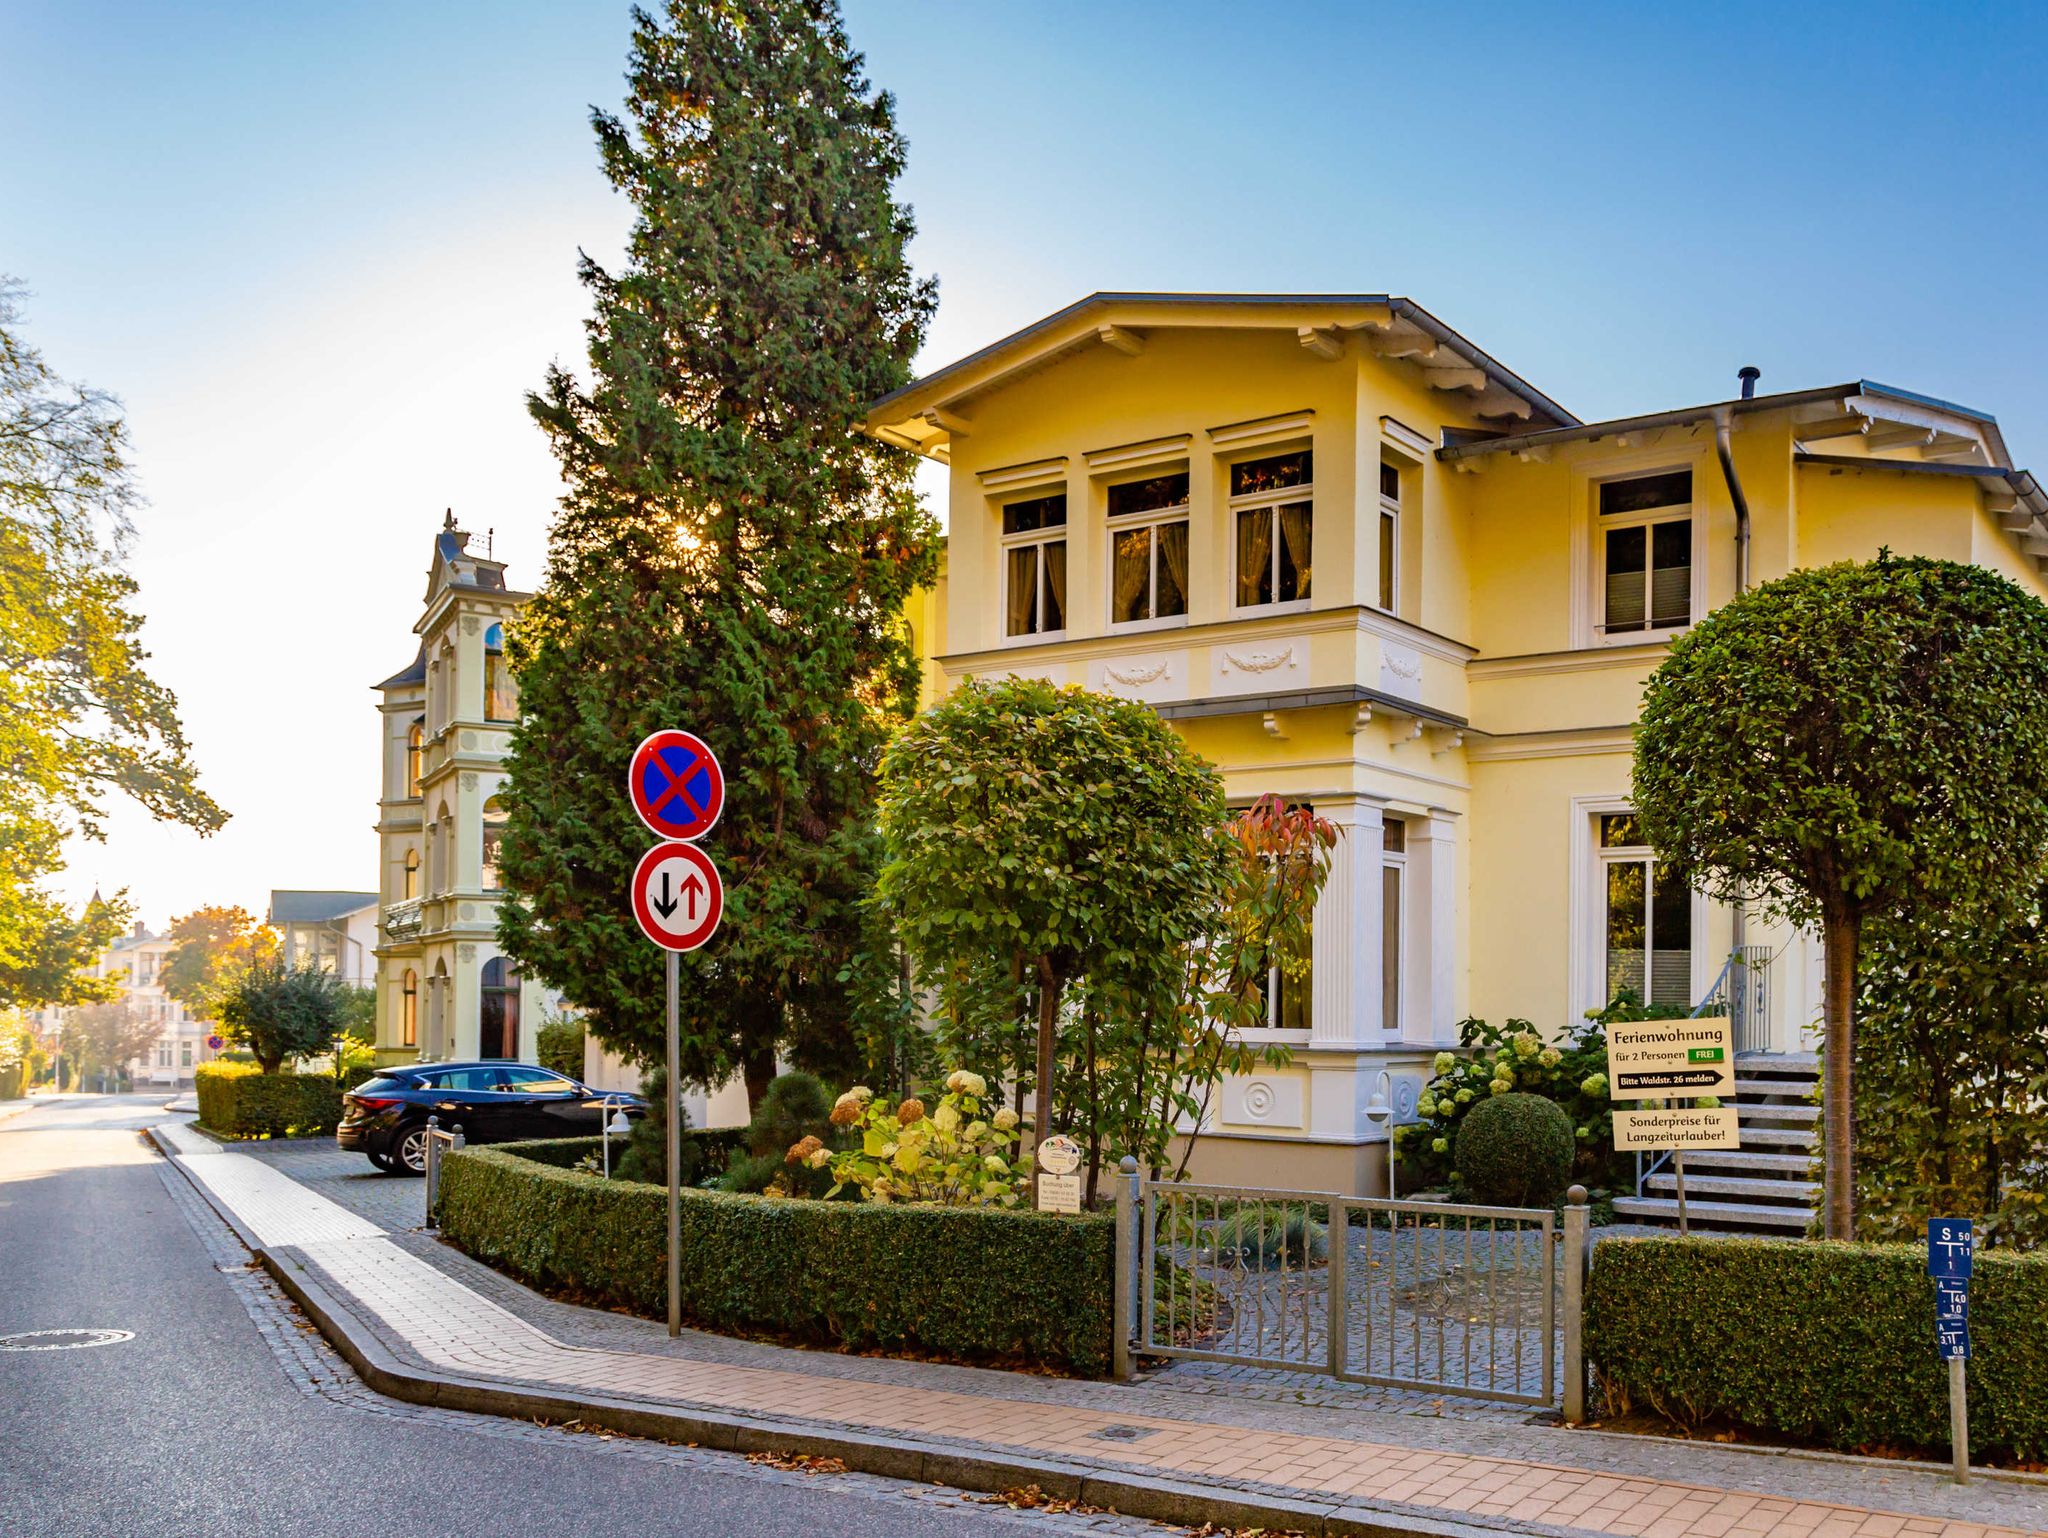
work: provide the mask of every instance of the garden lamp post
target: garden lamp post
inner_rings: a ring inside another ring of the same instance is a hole
[[[1393,1087],[1390,1072],[1382,1069],[1378,1075],[1371,1100],[1364,1109],[1365,1116],[1378,1128],[1384,1127],[1387,1134],[1387,1162],[1388,1196],[1390,1200],[1397,1197],[1395,1136],[1392,1121],[1394,1110],[1391,1101]]]
[[[624,1135],[630,1133],[631,1125],[622,1103],[615,1103],[615,1108],[611,1117],[604,1121],[602,1128],[603,1161],[605,1177],[610,1179],[609,1140],[613,1133]]]

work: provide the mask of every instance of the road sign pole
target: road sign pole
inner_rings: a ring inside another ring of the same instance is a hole
[[[666,1074],[667,1255],[667,1333],[673,1338],[680,1334],[680,1184],[681,1117],[678,1069],[679,1049],[679,956],[674,950],[665,950],[666,990],[665,1050]]]
[[[1966,1361],[1961,1355],[1951,1356],[1949,1363],[1950,1414],[1954,1479],[1959,1484],[1967,1484],[1969,1479],[1969,1448],[1966,1387]]]
[[[1683,1148],[1674,1149],[1673,1157],[1680,1236],[1689,1235],[1689,1228],[1685,1176],[1685,1158]]]

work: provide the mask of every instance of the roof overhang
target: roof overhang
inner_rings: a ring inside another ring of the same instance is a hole
[[[1999,468],[2011,463],[1994,417],[1967,407],[1865,379],[1835,386],[1711,403],[1639,416],[1471,439],[1438,450],[1440,460],[1470,469],[1489,456],[1539,457],[1552,446],[1639,434],[1768,412],[1788,412],[1792,415],[1794,441],[1803,449],[1857,439],[1875,456],[1917,451],[1922,458],[1895,462]]]
[[[1840,471],[1866,472],[1967,479],[1976,485],[1987,512],[1998,519],[2002,529],[2041,575],[2048,576],[2048,493],[2029,471],[2004,467],[1903,460],[1863,455],[1831,455],[1803,451],[1795,456],[1795,464]]]
[[[1382,294],[1254,294],[1097,292],[882,398],[869,409],[866,430],[881,439],[942,461],[949,459],[952,440],[970,433],[976,400],[1007,384],[1090,349],[1104,348],[1131,356],[1141,354],[1151,333],[1172,329],[1252,329],[1288,331],[1305,351],[1324,359],[1342,358],[1353,347],[1416,366],[1429,386],[1466,395],[1470,411],[1485,420],[1550,427],[1577,423],[1578,419],[1409,299]]]

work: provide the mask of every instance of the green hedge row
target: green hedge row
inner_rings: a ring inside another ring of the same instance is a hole
[[[341,1119],[341,1093],[373,1075],[371,1070],[354,1071],[339,1082],[331,1075],[283,1073],[265,1075],[253,1064],[208,1062],[194,1069],[200,1125],[222,1136],[242,1138],[331,1135]]]
[[[1112,1330],[1113,1224],[1107,1216],[1062,1217],[1038,1213],[785,1199],[686,1188],[682,1194],[682,1313],[706,1329],[769,1332],[811,1343],[913,1352],[969,1361],[1024,1362],[1093,1377],[1109,1371]],[[556,1165],[580,1157],[589,1140],[580,1138],[566,1157],[558,1144],[511,1144],[462,1150],[443,1165],[437,1215],[442,1234],[474,1257],[543,1288],[560,1289],[657,1318],[666,1316],[665,1188],[657,1185],[604,1179]]]
[[[25,1070],[25,1065],[19,1062],[0,1065],[0,1100],[20,1098],[23,1094],[23,1085]]]
[[[1908,1448],[1944,1453],[1948,1443],[1947,1367],[1935,1353],[1934,1291],[1920,1246],[1676,1237],[1602,1242],[1597,1246],[1586,1298],[1585,1349],[1614,1408],[1649,1407],[1687,1424],[1716,1419],[1847,1449]],[[1970,1435],[1973,1452],[2038,1460],[2048,1453],[2048,1254],[2009,1255],[1979,1254],[1971,1287]]]

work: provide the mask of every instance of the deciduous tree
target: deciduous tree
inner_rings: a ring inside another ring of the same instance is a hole
[[[160,976],[164,991],[203,1019],[213,1017],[221,992],[249,965],[275,957],[280,943],[275,931],[238,906],[207,906],[173,919],[168,933],[173,944]]]
[[[60,1030],[60,1047],[69,1064],[73,1083],[90,1070],[116,1077],[125,1071],[127,1064],[149,1053],[162,1031],[159,1024],[144,1017],[130,1002],[118,1000],[84,1005],[67,1011]]]
[[[1914,922],[1954,908],[1992,919],[2035,897],[2048,845],[2048,606],[1979,566],[1883,554],[1875,561],[1796,572],[1737,597],[1676,640],[1647,687],[1633,762],[1636,809],[1657,852],[1708,893],[1821,931],[1827,963],[1824,1093],[1827,1237],[1846,1239],[1853,1233],[1852,1078],[1854,1005],[1862,931],[1877,914]]]
[[[914,497],[910,457],[861,433],[867,404],[905,381],[934,301],[905,259],[912,220],[891,191],[904,159],[890,98],[870,88],[831,3],[818,0],[671,0],[659,18],[636,11],[625,116],[594,115],[604,172],[637,210],[623,269],[582,264],[593,302],[587,380],[556,368],[530,406],[550,439],[568,485],[551,532],[547,582],[508,637],[523,704],[511,747],[503,878],[520,899],[499,912],[504,948],[583,1010],[601,1041],[645,1061],[661,1054],[662,961],[629,917],[627,879],[649,837],[629,808],[622,781],[633,746],[655,727],[686,726],[711,743],[727,771],[727,808],[706,842],[728,884],[723,930],[708,948],[684,957],[682,1075],[704,1083],[740,1070],[757,1105],[782,1053],[830,1069],[899,1007],[874,991],[894,970],[873,964],[862,908],[877,860],[871,782],[884,742],[913,705],[917,671],[904,617],[905,601],[934,575],[933,527]]]
[[[309,964],[289,966],[275,957],[248,965],[218,996],[218,1017],[226,1040],[249,1049],[264,1073],[277,1073],[285,1061],[333,1051],[350,1018],[349,987],[334,974]]]

